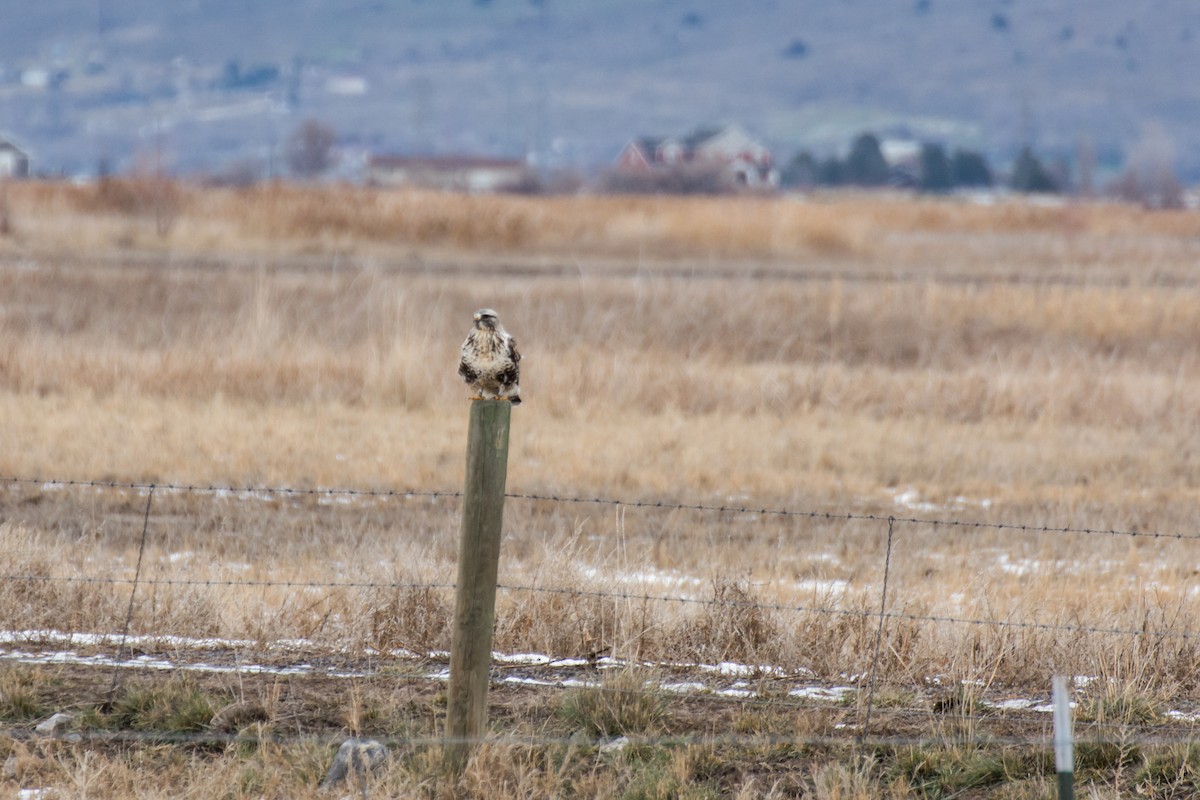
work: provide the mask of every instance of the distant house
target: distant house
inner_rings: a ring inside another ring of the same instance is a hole
[[[621,171],[650,173],[658,170],[667,170],[683,165],[719,168],[734,184],[750,187],[778,186],[780,173],[774,167],[771,151],[735,124],[722,127],[702,128],[682,138],[668,137],[638,137],[629,142],[616,157],[616,168]]]
[[[0,178],[26,178],[29,173],[29,159],[27,154],[10,141],[0,138]]]
[[[529,167],[524,160],[470,156],[399,156],[375,155],[368,158],[364,168],[364,181],[370,185],[386,187],[413,186],[443,190],[482,193],[516,190],[528,184],[531,178]]]
[[[671,137],[637,137],[624,147],[618,156],[616,161],[618,168],[633,170],[652,169],[656,166],[677,164],[684,160],[684,148],[681,140]]]
[[[921,171],[920,159],[922,147],[921,142],[911,137],[887,137],[880,141],[880,151],[889,169],[889,184],[895,187],[912,188],[920,185]]]

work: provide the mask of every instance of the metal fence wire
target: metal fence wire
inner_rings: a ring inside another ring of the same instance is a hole
[[[913,613],[888,608],[888,581],[893,559],[893,538],[901,538],[909,525],[937,529],[1009,531],[1048,537],[1123,537],[1133,540],[1172,540],[1186,543],[1200,538],[1197,532],[1038,525],[1007,521],[889,515],[835,511],[627,499],[599,496],[569,496],[531,492],[508,492],[506,499],[557,505],[581,505],[718,515],[741,515],[865,523],[887,537],[881,594],[875,607],[847,608],[817,603],[762,602],[745,596],[700,597],[649,591],[609,590],[501,582],[498,591],[522,595],[557,596],[628,602],[735,608],[778,613],[799,613],[856,619],[877,625],[871,674],[858,682],[866,697],[866,715],[857,739],[862,747],[919,746],[930,741],[928,736],[872,736],[870,732],[879,655],[885,626],[892,621],[1042,631],[1065,634],[1131,637],[1151,641],[1179,640],[1200,643],[1200,632],[1064,622]],[[125,650],[138,587],[175,587],[307,590],[453,590],[453,581],[287,580],[190,577],[144,577],[142,563],[157,501],[167,495],[200,495],[241,503],[254,498],[436,499],[461,500],[461,491],[193,484],[12,476],[0,476],[0,487],[37,489],[45,491],[93,489],[132,492],[146,500],[139,515],[141,527],[136,566],[131,577],[106,574],[53,575],[12,572],[0,575],[0,582],[15,584],[105,585],[130,587],[130,596],[121,633],[95,641]],[[1129,741],[1130,736],[1147,745],[1190,741],[1200,718],[1184,717],[1160,724],[1112,724],[1097,720],[1084,728],[1079,741]],[[645,736],[644,743],[674,746],[711,746],[741,743],[807,745],[846,744],[841,736],[756,734],[752,735]],[[79,741],[143,741],[221,744],[241,741],[240,736],[210,731],[174,734],[97,731],[77,735]],[[763,697],[698,694],[699,701],[766,705],[774,708],[803,707],[807,701],[786,696]],[[989,743],[1042,746],[1045,736],[1011,736],[992,732],[985,734]],[[406,737],[388,742],[396,746],[436,746],[444,743],[444,737]],[[887,709],[888,716],[928,721],[930,709]],[[430,671],[393,669],[388,674],[394,680],[430,680]],[[31,735],[26,727],[0,728],[0,735],[19,739]],[[514,737],[512,745],[530,746],[542,743],[535,738]],[[286,737],[328,744],[322,737],[295,735]],[[580,738],[562,739],[551,737],[544,743],[578,743]],[[488,741],[504,743],[504,738],[489,734]],[[113,689],[118,684],[114,666]],[[554,666],[553,657],[543,666]]]

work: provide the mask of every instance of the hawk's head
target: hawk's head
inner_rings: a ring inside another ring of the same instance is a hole
[[[476,328],[485,328],[491,330],[496,330],[499,326],[499,319],[497,313],[493,310],[489,308],[484,308],[477,310],[474,314],[474,323]]]

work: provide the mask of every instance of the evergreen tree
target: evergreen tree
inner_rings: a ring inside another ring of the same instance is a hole
[[[956,186],[979,187],[987,187],[993,185],[993,176],[984,156],[978,152],[961,149],[956,149],[951,158],[950,166],[952,183]]]
[[[952,188],[952,174],[949,160],[942,145],[935,143],[924,143],[921,148],[920,157],[920,179],[919,186],[922,191],[931,192],[945,192]]]
[[[805,151],[796,154],[783,170],[781,177],[782,184],[786,187],[797,187],[810,186],[817,182],[819,166],[812,154]]]
[[[1010,187],[1014,190],[1020,192],[1057,192],[1059,188],[1054,180],[1028,145],[1022,149],[1015,163],[1010,181]]]
[[[855,139],[845,163],[845,182],[853,185],[864,186],[881,186],[888,184],[889,168],[882,154],[879,140],[873,133],[862,133]]]
[[[826,186],[836,186],[846,184],[846,172],[844,164],[835,157],[831,156],[818,163],[816,178],[818,184]]]

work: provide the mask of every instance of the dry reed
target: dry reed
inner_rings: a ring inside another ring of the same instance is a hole
[[[733,661],[839,681],[872,665],[887,516],[1015,522],[1041,526],[1195,533],[1200,296],[1192,283],[1197,217],[1099,206],[1053,208],[845,197],[808,200],[461,197],[423,193],[272,187],[240,192],[179,189],[176,223],[160,238],[135,207],[86,188],[17,184],[9,191],[14,233],[0,244],[0,474],[164,483],[455,490],[461,480],[465,393],[454,374],[455,353],[474,307],[496,306],[525,352],[522,408],[516,413],[509,486],[516,491],[871,515],[854,519],[509,500],[496,645],[505,650],[686,665]],[[880,678],[893,685],[922,688],[930,680],[1033,690],[1055,669],[1102,677],[1114,687],[1109,705],[1159,686],[1174,699],[1199,697],[1191,540],[948,526],[898,522]],[[443,651],[458,511],[453,499],[160,491],[154,497],[147,560],[131,626],[137,635],[225,636],[264,660],[279,639],[304,639],[323,652]],[[137,554],[144,493],[18,484],[0,487],[4,572],[29,578],[0,586],[0,627],[112,632],[122,623],[129,583],[86,583],[87,576],[127,579]],[[497,770],[507,751],[482,754],[467,782],[484,795],[505,786],[558,787],[538,750]],[[641,777],[584,768],[557,773],[604,792],[626,791]],[[818,783],[831,796],[879,777],[826,770]],[[418,758],[385,780],[434,789]],[[259,795],[295,790],[264,762]],[[91,780],[90,766],[64,762],[59,782]],[[698,768],[686,758],[657,776],[664,786]],[[239,767],[217,761],[215,784]],[[499,252],[510,269],[486,265]]]

